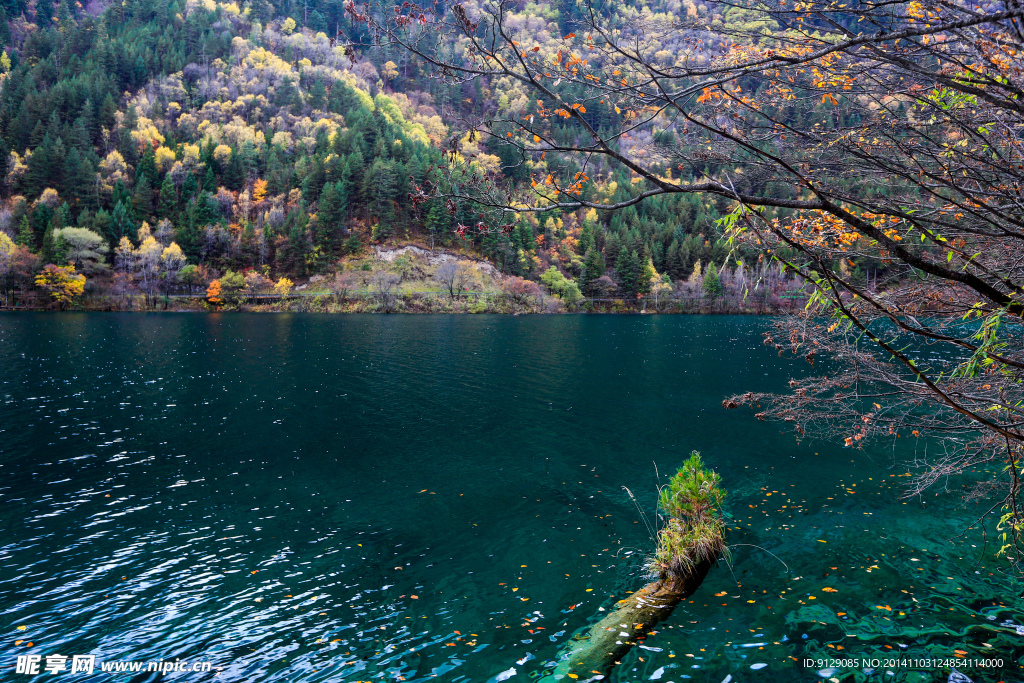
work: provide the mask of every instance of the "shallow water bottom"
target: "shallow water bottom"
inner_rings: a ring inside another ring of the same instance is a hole
[[[909,474],[902,463],[925,447],[905,440],[860,451],[807,441],[720,405],[724,395],[747,390],[780,390],[807,366],[779,359],[760,344],[769,319],[749,317],[588,317],[44,314],[0,316],[0,667],[11,672],[19,656],[93,654],[99,663],[180,660],[211,663],[212,672],[167,674],[180,681],[517,681],[543,673],[570,637],[644,582],[644,560],[652,548],[656,486],[694,449],[724,476],[732,551],[701,588],[617,668],[613,681],[945,680],[952,662],[976,681],[1018,680],[1024,655],[1020,590],[979,530],[962,533],[984,509],[962,506],[955,486],[919,501],[898,498]],[[97,669],[89,680],[127,680]]]

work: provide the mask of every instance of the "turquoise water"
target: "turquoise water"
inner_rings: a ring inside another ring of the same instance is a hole
[[[571,635],[644,581],[643,558],[650,551],[656,484],[695,448],[721,473],[729,493],[731,564],[717,567],[700,591],[616,670],[613,680],[707,681],[946,680],[942,663],[878,668],[803,666],[804,658],[982,658],[1002,658],[1001,670],[961,666],[976,681],[1018,680],[1024,657],[1022,588],[1007,577],[979,530],[960,534],[985,508],[963,505],[957,486],[914,502],[899,499],[907,457],[925,457],[924,446],[904,440],[862,451],[803,441],[745,412],[721,409],[723,395],[748,390],[779,390],[807,365],[779,359],[760,343],[769,319],[717,316],[565,316],[561,317],[112,314],[7,314],[0,321],[0,680],[30,680],[13,674],[17,655],[94,654],[98,661],[208,660],[216,671],[168,673],[167,681],[487,681],[501,674],[514,682],[538,675]],[[75,680],[128,680],[99,672]]]

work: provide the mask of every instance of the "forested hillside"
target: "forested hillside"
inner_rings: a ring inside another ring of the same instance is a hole
[[[470,121],[489,112],[529,117],[545,105],[511,79],[442,82],[430,67],[406,51],[374,47],[365,25],[339,2],[277,3],[155,0],[117,4],[9,0],[3,5],[0,110],[2,205],[0,212],[0,274],[4,292],[32,289],[43,265],[74,263],[76,273],[62,270],[42,286],[61,288],[84,273],[89,291],[161,293],[201,287],[227,272],[259,271],[263,278],[302,277],[339,270],[339,260],[391,239],[467,248],[493,261],[503,273],[537,280],[554,266],[588,295],[633,297],[657,287],[669,293],[675,281],[715,294],[726,284],[741,292],[768,272],[751,254],[732,254],[718,238],[715,222],[728,202],[700,196],[658,197],[619,212],[561,211],[519,215],[505,230],[458,232],[458,226],[478,223],[474,205],[409,200],[437,178],[436,169],[462,163],[470,176],[525,186],[548,172],[544,155],[527,157],[519,145],[474,133]],[[581,6],[524,4],[509,21],[535,35],[541,55],[554,55]],[[626,25],[638,11],[647,17],[703,17],[710,26],[739,26],[745,18],[737,11],[714,14],[705,5],[671,0],[639,10],[612,2],[604,9]],[[582,191],[610,202],[632,197],[635,180],[625,171],[598,168]],[[659,121],[622,136],[623,152],[640,155],[681,132]],[[622,124],[610,102],[593,103],[586,117],[604,131]],[[656,54],[668,64],[686,52],[683,45],[665,43]],[[726,42],[709,31],[703,48],[710,56]],[[712,263],[715,282],[703,288],[703,275]],[[573,133],[553,126],[551,142]],[[454,41],[448,48],[455,54],[468,48]]]

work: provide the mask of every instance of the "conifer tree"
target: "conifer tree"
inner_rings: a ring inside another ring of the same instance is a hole
[[[166,175],[162,183],[160,189],[158,209],[161,216],[167,218],[174,216],[177,212],[178,203],[176,189],[170,175]]]

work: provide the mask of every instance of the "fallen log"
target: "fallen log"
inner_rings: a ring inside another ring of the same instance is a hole
[[[658,578],[616,605],[612,612],[589,628],[584,635],[576,635],[558,656],[556,667],[544,677],[553,680],[591,681],[604,679],[631,649],[656,625],[669,617],[676,605],[696,592],[712,567],[725,552],[724,527],[720,511],[724,493],[719,487],[720,477],[703,466],[699,453],[694,452],[661,492],[658,505],[669,520],[658,533],[658,546],[648,566]]]

